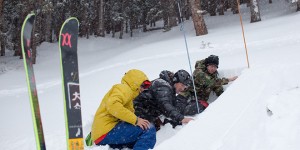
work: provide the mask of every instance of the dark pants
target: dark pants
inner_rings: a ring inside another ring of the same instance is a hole
[[[193,100],[189,100],[189,98],[185,97],[179,94],[179,95],[176,96],[176,101],[175,106],[178,111],[183,115],[188,116],[190,116],[198,114],[197,104],[195,100],[191,98]],[[198,103],[199,109],[199,113],[203,112],[208,105],[208,103],[204,101],[199,100]]]
[[[120,122],[111,130],[101,142],[96,145],[104,145],[108,144],[112,148],[117,148],[121,149],[125,147],[132,148],[134,149],[132,150],[144,150],[153,149],[154,146],[156,142],[156,130],[153,124],[150,125],[150,129],[144,130],[139,127],[140,126],[135,126],[131,124],[124,122]]]
[[[197,114],[198,114],[198,111],[196,101],[190,101],[186,106],[184,110],[184,115],[191,116]],[[207,107],[203,106],[200,102],[198,102],[199,112],[200,113],[204,111],[206,108]]]

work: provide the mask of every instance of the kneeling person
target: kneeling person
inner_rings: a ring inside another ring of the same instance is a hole
[[[148,121],[144,119],[138,117],[134,114],[133,99],[140,93],[142,83],[148,81],[148,78],[142,71],[133,69],[128,71],[123,77],[121,83],[113,86],[103,98],[94,118],[91,135],[92,139],[96,145],[109,145],[113,148],[120,148],[127,147],[132,148],[135,150],[144,150],[153,149],[156,142],[156,131],[154,125]]]

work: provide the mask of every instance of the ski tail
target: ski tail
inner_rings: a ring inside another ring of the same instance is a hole
[[[78,62],[77,49],[77,45],[79,25],[79,21],[75,17],[71,17],[64,22],[61,28],[60,33],[59,40],[60,56],[63,90],[64,106],[66,130],[66,139],[68,144],[67,147],[68,150],[84,150],[84,142],[82,129],[81,106],[80,96],[79,79]]]
[[[33,25],[35,18],[35,14],[31,13],[33,14],[28,14],[23,23],[21,33],[21,43],[24,66],[24,67],[26,74],[27,83],[29,95],[31,110],[33,120],[34,130],[36,142],[37,150],[46,150],[46,149],[43,130],[38,99],[36,86],[34,73],[31,55],[32,52],[31,47],[31,36]]]

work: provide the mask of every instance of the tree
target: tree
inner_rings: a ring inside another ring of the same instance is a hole
[[[81,10],[82,8],[81,16],[81,20],[79,20],[80,22],[80,36],[86,36],[87,39],[89,39],[89,27],[90,29],[89,23],[90,25],[89,20],[89,5],[88,0],[83,0],[81,6],[82,4]]]
[[[177,19],[176,21],[177,15],[176,13],[177,7],[175,7],[175,0],[169,0],[169,12],[170,10],[169,23],[170,27],[178,26],[177,25]]]
[[[22,59],[21,42],[20,43],[21,39],[20,35],[21,31],[20,25],[21,26],[22,26],[23,21],[25,17],[25,13],[27,8],[26,7],[26,0],[22,2],[21,0],[14,0],[13,3],[16,9],[15,8],[16,14],[14,15],[16,15],[13,22],[14,29],[12,34],[13,38],[13,42],[14,56],[20,56],[20,59]]]
[[[259,7],[258,0],[251,0],[250,3],[251,7],[250,5],[251,17],[251,21],[250,21],[251,23],[261,21],[260,12]]]
[[[42,26],[43,20],[42,7],[43,1],[41,0],[37,0],[35,3],[35,8],[34,6],[35,14],[36,14],[35,21],[32,31],[32,49],[32,63],[34,64],[36,63],[37,47],[42,41]]]
[[[4,56],[5,55],[5,51],[4,40],[2,33],[3,34],[4,17],[2,16],[4,16],[3,13],[3,5],[4,7],[3,2],[3,0],[0,0],[0,56]]]
[[[105,30],[104,25],[104,0],[100,0],[99,13],[99,20],[98,35],[102,37],[106,36],[105,35],[105,31],[104,33]]]
[[[208,10],[211,16],[216,16],[216,12],[217,4],[216,0],[210,0],[209,3],[209,8],[208,6],[209,9]]]
[[[45,17],[45,22],[44,20],[45,26],[45,32],[44,37],[45,35],[45,41],[48,42],[52,42],[50,43],[54,42],[52,40],[52,33],[53,27],[52,29],[53,14],[52,16],[53,10],[53,3],[50,1],[45,1],[43,5],[43,13]]]
[[[190,0],[191,9],[193,22],[194,22],[194,27],[196,32],[196,36],[208,34],[208,33],[202,14],[201,16],[200,5],[200,1],[196,0]]]
[[[191,15],[190,2],[190,0],[186,0],[186,3],[184,7],[184,15],[186,19],[186,20],[190,20],[189,19]]]
[[[225,0],[219,0],[219,8],[218,9],[219,15],[224,15],[224,11],[225,7],[224,9],[225,5],[224,7],[225,4]]]
[[[238,4],[237,0],[229,0],[231,5],[230,4],[233,14],[238,14],[239,13],[238,8]]]
[[[164,28],[167,29],[171,28],[169,26],[169,18],[168,20],[169,17],[168,4],[169,6],[168,1],[164,0],[159,1],[161,2],[162,8],[162,16],[164,24]]]
[[[300,0],[298,0],[297,3],[297,11],[300,11]]]

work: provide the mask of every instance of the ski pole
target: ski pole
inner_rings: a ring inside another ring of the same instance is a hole
[[[198,100],[196,92],[195,84],[194,79],[192,72],[192,70],[190,58],[188,47],[187,40],[186,41],[186,36],[184,28],[184,23],[182,17],[180,5],[178,0],[177,5],[178,3],[178,8],[181,21],[181,25],[180,29],[183,33],[184,38],[185,42],[185,45],[188,58],[189,65],[191,76],[192,81],[193,85],[194,92],[195,96],[195,98],[197,109],[198,114],[200,113],[199,110],[199,105],[197,101]]]
[[[246,52],[246,56],[248,68],[250,68],[248,56],[248,53],[246,41],[245,37],[243,24],[242,19],[242,17],[240,11],[240,7],[239,0],[237,0],[238,11],[239,13],[240,19],[240,23],[241,25],[243,38],[245,50]]]

